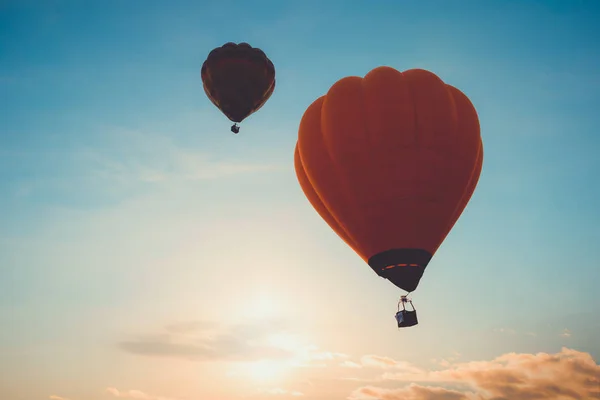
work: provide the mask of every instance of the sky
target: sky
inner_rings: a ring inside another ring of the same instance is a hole
[[[198,400],[203,399],[411,400],[600,399],[600,304],[598,300],[600,240],[598,130],[600,126],[600,3],[593,0],[413,1],[194,1],[0,1],[0,395],[6,400]],[[376,275],[320,218],[303,195],[295,175],[292,158],[300,120],[307,106],[343,76],[362,75],[382,64],[401,70],[426,68],[468,95],[478,111],[485,154],[483,172],[472,200],[428,267],[413,299],[419,314],[419,326],[398,331],[394,318],[399,290]],[[230,41],[247,42],[264,50],[276,67],[277,88],[266,105],[242,123],[240,135],[230,134],[230,123],[204,95],[199,69],[210,50]]]

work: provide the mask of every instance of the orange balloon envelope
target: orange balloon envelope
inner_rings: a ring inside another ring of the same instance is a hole
[[[474,192],[482,169],[483,153],[478,116],[471,102],[461,91],[445,83],[436,75],[426,70],[414,69],[401,72],[389,67],[378,67],[369,72],[364,78],[352,76],[343,78],[334,84],[325,95],[314,101],[305,112],[300,124],[295,152],[295,170],[302,189],[313,207],[338,235],[380,276],[389,280],[398,287],[410,292],[416,289],[427,265],[461,214]]]
[[[201,69],[201,76],[205,93],[214,105],[220,109],[231,121],[238,123],[261,108],[273,93],[275,86],[275,70],[273,64],[261,49],[253,47],[246,43],[237,44],[229,42],[220,47],[214,49],[210,52]]]

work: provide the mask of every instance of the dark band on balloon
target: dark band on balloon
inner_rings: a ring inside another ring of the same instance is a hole
[[[411,292],[416,289],[427,265],[433,256],[427,251],[422,249],[392,249],[376,254],[368,259],[368,265],[380,276],[391,281],[395,285],[401,289]]]

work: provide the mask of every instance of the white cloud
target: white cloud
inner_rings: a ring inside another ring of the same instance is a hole
[[[346,360],[339,365],[346,368],[362,368],[362,365],[358,363],[352,361]]]
[[[419,370],[415,368],[410,372],[385,373],[372,381],[382,381],[411,382],[409,386],[393,389],[367,386],[356,389],[348,399],[355,400],[371,399],[386,400],[483,400],[511,399],[518,400],[548,399],[559,400],[574,400],[600,398],[600,367],[588,353],[563,348],[561,352],[554,354],[543,353],[531,354],[508,353],[489,361],[479,361],[460,363],[446,369],[435,371]],[[392,365],[391,360],[386,360],[386,365]]]
[[[118,398],[130,399],[137,400],[178,400],[170,397],[157,396],[153,396],[139,390],[129,390],[123,391],[113,387],[107,387],[106,392]]]

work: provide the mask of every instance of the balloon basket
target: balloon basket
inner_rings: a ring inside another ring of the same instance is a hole
[[[233,132],[235,134],[239,133],[240,128],[237,124],[233,124],[231,128],[231,132]]]
[[[397,323],[398,328],[410,327],[418,324],[417,313],[411,300],[406,297],[408,296],[402,296],[398,304],[398,310],[395,316]],[[409,303],[413,310],[406,310],[406,303]],[[402,307],[402,309],[399,308]]]

